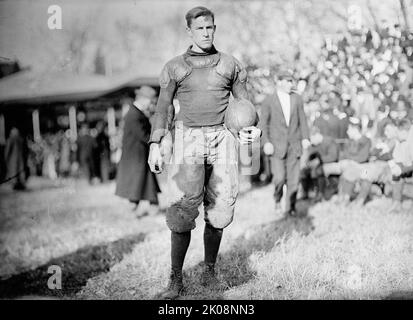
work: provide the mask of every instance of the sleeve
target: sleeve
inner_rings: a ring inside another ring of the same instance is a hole
[[[176,81],[172,79],[169,73],[168,65],[166,65],[162,71],[160,78],[160,85],[161,89],[154,116],[154,119],[151,133],[149,143],[160,143],[163,137],[167,134],[168,128],[168,110],[170,110],[170,106],[173,105],[173,99],[176,91],[177,85]]]
[[[402,175],[405,174],[407,174],[413,171],[413,164],[407,166],[403,164],[399,163],[397,163],[401,169],[402,173]]]
[[[234,97],[235,98],[242,98],[251,101],[250,97],[248,93],[246,85],[247,81],[247,72],[245,68],[239,61],[234,58],[235,62],[234,78],[233,81],[232,88],[231,90]],[[259,117],[257,112],[256,115],[256,120],[254,125],[256,126],[259,121]]]
[[[360,144],[357,155],[354,155],[354,160],[360,163],[362,163],[367,162],[369,158],[369,154],[371,146],[371,142],[368,138],[364,138],[362,142]]]
[[[150,138],[150,132],[148,129],[148,120],[145,118],[142,117],[138,119],[137,122],[138,125],[134,127],[134,129],[136,133],[136,135],[141,142],[147,144]]]
[[[261,107],[261,111],[260,128],[262,131],[262,142],[264,143],[269,142],[270,130],[271,109],[270,98],[266,97]]]
[[[388,161],[392,159],[393,158],[392,155],[392,151],[389,151],[389,152],[382,154],[377,155],[377,159],[383,161]]]
[[[175,111],[175,109],[172,103],[168,108],[167,123],[167,127],[169,131],[172,130],[172,129],[174,125]]]
[[[379,160],[381,156],[381,149],[374,147],[376,148],[373,148],[370,152],[370,156],[374,156],[378,158]]]
[[[339,150],[339,161],[342,160],[346,159],[350,159],[351,158],[350,156],[349,149],[350,141],[346,141],[343,146],[341,150]]]
[[[326,163],[332,163],[337,161],[338,159],[339,150],[337,144],[333,141],[331,141],[328,146],[327,151],[327,153],[323,159],[323,162]]]
[[[247,72],[240,62],[235,59],[235,66],[234,77],[232,87],[232,93],[235,98],[244,98],[248,100],[250,100],[249,95],[247,91],[246,85],[247,81]]]
[[[309,139],[309,132],[307,120],[304,110],[303,103],[301,96],[298,96],[298,111],[299,121],[302,139]]]

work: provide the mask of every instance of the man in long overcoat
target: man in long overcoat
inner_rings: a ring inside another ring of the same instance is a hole
[[[96,139],[90,135],[89,123],[82,123],[80,128],[79,135],[77,142],[77,160],[79,164],[80,172],[82,177],[87,178],[90,184],[92,184],[92,180],[96,175],[96,167],[94,161],[94,155],[96,151]]]
[[[10,132],[10,134],[6,144],[5,151],[5,157],[7,169],[6,179],[12,179],[14,182],[14,190],[21,190],[25,189],[25,171],[24,148],[24,141],[20,134],[19,130],[15,127],[13,127]]]
[[[122,155],[118,166],[116,190],[115,194],[119,196],[127,199],[134,204],[134,210],[137,210],[140,200],[147,200],[153,205],[158,205],[158,198],[157,194],[160,190],[155,174],[151,172],[147,162],[149,153],[149,148],[148,143],[151,131],[151,127],[149,119],[149,110],[156,97],[156,92],[153,88],[146,86],[142,86],[136,93],[136,99],[126,115],[124,121],[124,128],[122,142]]]

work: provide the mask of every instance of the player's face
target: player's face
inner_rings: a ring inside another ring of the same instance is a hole
[[[191,26],[187,30],[188,34],[193,42],[194,49],[200,49],[203,51],[208,51],[213,46],[214,36],[215,31],[216,27],[213,22],[212,17],[208,16],[202,16],[192,20]]]

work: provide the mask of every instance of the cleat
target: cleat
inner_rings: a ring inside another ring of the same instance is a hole
[[[180,270],[172,270],[170,275],[170,279],[167,288],[158,294],[155,298],[159,300],[174,300],[178,298],[181,294],[183,292],[182,271]]]
[[[208,264],[207,263],[204,267],[204,269],[201,275],[201,285],[205,287],[215,287],[219,285],[220,284],[215,274],[214,265]]]

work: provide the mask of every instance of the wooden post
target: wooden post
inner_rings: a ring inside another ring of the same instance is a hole
[[[129,110],[130,107],[128,103],[123,103],[122,106],[122,118],[124,118],[124,117]]]
[[[108,129],[108,132],[109,136],[112,136],[116,134],[116,122],[115,111],[113,107],[109,107],[107,110]]]
[[[5,126],[5,119],[3,114],[0,114],[0,145],[5,145],[6,143]]]
[[[35,109],[32,113],[33,134],[33,138],[35,142],[37,142],[41,140],[40,126],[39,115],[39,110],[37,109]]]
[[[69,107],[69,121],[70,129],[71,141],[74,142],[77,140],[77,126],[76,111],[76,107],[73,105]]]
[[[409,16],[411,19],[411,17],[408,12],[408,6],[406,6],[405,1],[406,0],[400,0],[400,5],[402,13],[405,23],[405,25],[407,32],[410,32],[410,27]]]

